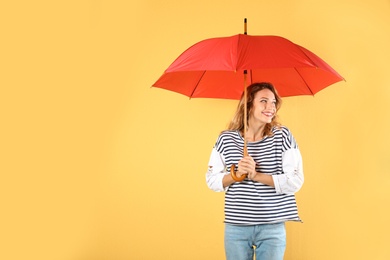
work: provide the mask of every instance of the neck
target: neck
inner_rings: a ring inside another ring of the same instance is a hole
[[[264,124],[257,126],[253,126],[249,125],[247,132],[245,136],[246,136],[246,140],[252,142],[262,140],[264,136],[264,132],[265,124]]]

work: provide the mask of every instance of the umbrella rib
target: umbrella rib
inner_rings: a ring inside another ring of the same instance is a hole
[[[314,95],[314,93],[313,92],[309,86],[304,78],[297,69],[295,66],[294,69],[300,77],[305,84],[307,88],[310,92],[313,97]]]
[[[307,87],[309,90],[312,96],[314,96],[314,93],[313,92],[305,80],[296,68],[295,66],[294,68],[295,70],[304,82]],[[316,62],[314,62],[300,47],[299,49],[302,54],[306,56],[306,58],[312,62],[312,65],[313,63],[318,70],[319,68],[319,67]]]
[[[205,69],[202,74],[199,78],[198,82],[194,85],[196,86],[194,87],[190,96],[190,100],[193,95],[199,84],[206,72]]]
[[[299,48],[298,48],[300,52],[301,53],[305,56],[306,56],[307,59],[318,68],[318,67],[317,63],[312,60],[302,49],[300,49],[304,47],[299,46],[300,48]]]

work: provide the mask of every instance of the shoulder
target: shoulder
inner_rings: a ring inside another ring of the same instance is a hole
[[[277,136],[282,142],[286,149],[291,148],[298,148],[298,146],[294,137],[292,134],[292,133],[288,127],[284,126],[281,126],[277,129],[273,129],[275,136]]]
[[[216,142],[215,147],[219,150],[223,149],[221,148],[232,143],[236,143],[241,141],[243,140],[241,136],[238,131],[224,130],[226,131],[221,132]]]
[[[237,139],[241,137],[240,136],[238,132],[239,131],[226,130],[221,132],[218,138],[218,141],[223,140]]]
[[[286,136],[290,136],[291,134],[291,132],[288,127],[287,127],[283,125],[282,126],[278,126],[274,127],[273,128],[272,130],[273,134],[277,135]]]
[[[222,137],[238,136],[239,134],[237,130],[225,130],[221,132],[219,136]]]

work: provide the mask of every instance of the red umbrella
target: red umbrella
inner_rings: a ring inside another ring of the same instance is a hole
[[[313,95],[324,88],[343,79],[339,74],[320,58],[308,50],[284,38],[277,36],[246,36],[246,18],[244,22],[245,33],[233,36],[207,39],[197,43],[186,50],[166,69],[164,73],[152,86],[169,90],[183,94],[190,97],[199,98],[210,98],[239,99],[244,91],[246,99],[246,87],[250,84],[256,82],[271,82],[277,90],[280,96]],[[238,179],[234,172],[234,167],[231,167],[232,177],[239,182],[246,177]],[[244,135],[247,126],[246,119],[246,106],[244,106]],[[246,140],[244,136],[244,156],[247,156]]]
[[[180,93],[193,98],[210,98],[239,99],[243,91],[243,70],[248,72],[248,84],[255,82],[271,82],[277,90],[280,96],[313,95],[324,88],[343,79],[339,74],[320,58],[308,50],[284,38],[277,36],[251,36],[243,34],[233,36],[207,39],[197,43],[180,55],[168,68],[165,72],[152,86],[169,90]]]

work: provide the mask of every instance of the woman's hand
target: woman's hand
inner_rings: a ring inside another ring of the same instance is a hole
[[[238,170],[236,174],[238,176],[240,176],[244,174],[248,174],[247,178],[254,181],[262,183],[269,186],[275,187],[274,181],[273,180],[272,175],[266,174],[260,172],[256,172],[256,164],[252,157],[248,156],[243,157],[238,163]]]
[[[244,174],[248,174],[248,178],[252,180],[257,175],[256,168],[256,164],[252,157],[248,156],[244,156],[238,163],[238,170],[236,174],[238,177]]]

